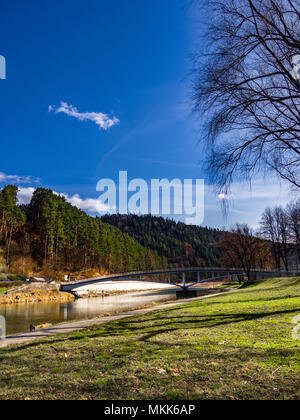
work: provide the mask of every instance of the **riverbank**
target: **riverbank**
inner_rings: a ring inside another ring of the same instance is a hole
[[[292,332],[295,325],[291,322],[296,315],[300,315],[299,300],[300,278],[269,280],[226,294],[189,301],[184,304],[173,303],[135,313],[124,314],[100,320],[95,327],[91,321],[83,322],[80,332],[78,323],[65,326],[66,335],[58,335],[0,350],[1,363],[0,378],[0,399],[182,399],[300,399],[300,364],[299,341],[292,338]]]
[[[42,283],[35,283],[28,285],[24,285],[20,287],[13,289],[9,289],[4,293],[0,295],[0,305],[9,305],[30,303],[45,302],[71,302],[75,300],[75,296],[69,293],[61,292],[58,289],[55,285],[50,285]]]

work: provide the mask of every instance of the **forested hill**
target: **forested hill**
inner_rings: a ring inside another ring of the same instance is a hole
[[[177,266],[210,266],[217,265],[219,260],[219,249],[216,245],[220,238],[222,232],[212,229],[194,226],[189,226],[159,217],[130,215],[126,216],[115,215],[94,218],[68,203],[65,198],[43,188],[36,189],[29,205],[19,206],[17,200],[17,187],[11,185],[0,190],[0,246],[4,251],[7,267],[12,272],[22,272],[26,274],[44,269],[50,273],[65,272],[77,272],[91,269],[97,272],[120,272]]]
[[[129,215],[114,215],[108,216],[102,216],[101,220],[114,226],[133,237],[143,246],[150,249],[155,250],[158,254],[167,258],[169,266],[214,266],[218,264],[220,252],[216,245],[222,235],[221,231],[204,227],[190,226],[167,219],[161,217]]]
[[[55,194],[50,190],[39,188],[35,191],[29,205],[23,206],[17,206],[17,187],[9,185],[0,191],[0,245],[4,250],[6,261],[10,271],[19,272],[27,272],[42,269],[52,272],[65,271],[71,272],[92,269],[102,272],[123,272],[127,271],[149,269],[167,266],[166,258],[161,257],[154,251],[147,249],[126,233],[111,225],[105,223],[98,218],[91,217],[84,212],[66,202],[64,198]]]

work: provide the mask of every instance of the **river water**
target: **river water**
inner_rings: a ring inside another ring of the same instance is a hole
[[[91,319],[106,313],[119,313],[137,307],[151,304],[153,302],[162,302],[176,299],[176,289],[163,290],[133,293],[124,295],[79,299],[71,303],[37,303],[21,304],[0,306],[0,315],[4,316],[6,320],[6,331],[7,335],[28,331],[31,323],[36,326],[48,323],[53,324],[69,321]]]

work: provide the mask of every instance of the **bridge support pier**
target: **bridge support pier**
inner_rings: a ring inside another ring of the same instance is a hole
[[[186,288],[186,273],[184,272],[182,273],[183,283],[183,287]]]

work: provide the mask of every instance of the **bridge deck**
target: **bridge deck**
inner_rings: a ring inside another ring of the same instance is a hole
[[[179,284],[167,281],[162,281],[158,279],[150,280],[152,282],[168,284],[174,284],[174,286],[185,288],[208,281],[212,281],[218,278],[234,275],[238,276],[244,274],[243,270],[239,268],[204,267],[190,267],[184,268],[161,269],[145,271],[139,271],[124,273],[112,274],[104,276],[100,276],[71,282],[66,282],[61,284],[61,290],[66,291],[70,291],[74,289],[88,285],[109,281],[117,280],[120,281],[124,281],[131,279],[139,278],[139,281],[150,281],[147,277],[150,277],[163,275],[182,274],[184,278],[183,284]],[[260,278],[266,278],[271,276],[296,275],[299,273],[286,273],[273,270],[261,270],[260,269],[251,271],[255,279]],[[185,275],[188,273],[198,273],[213,274],[212,278],[196,282],[191,285],[185,282]]]
[[[124,273],[113,274],[104,276],[100,276],[71,282],[66,282],[61,284],[61,290],[65,290],[68,291],[84,286],[103,282],[116,280],[121,281],[125,281],[131,279],[139,278],[139,281],[149,281],[148,277],[164,275],[195,273],[205,273],[233,275],[243,275],[243,269],[220,268],[204,267],[189,267],[187,268],[183,268],[161,269],[145,271],[139,271]],[[169,284],[169,282],[156,279],[151,279],[150,281],[160,283]],[[170,283],[180,287],[184,287],[184,285],[174,283]]]

